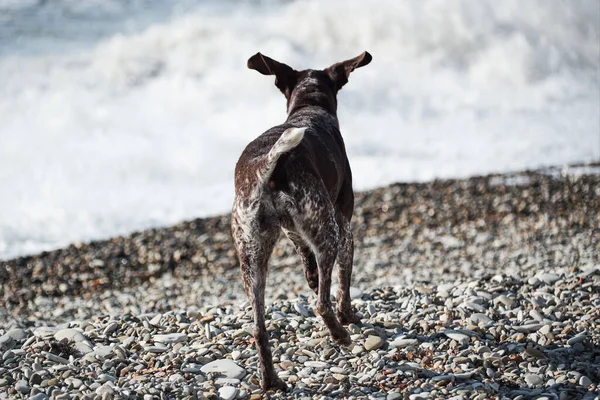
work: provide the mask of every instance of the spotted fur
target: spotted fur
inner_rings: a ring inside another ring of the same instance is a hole
[[[238,160],[235,171],[235,198],[232,213],[232,232],[239,259],[245,290],[253,308],[254,316],[254,338],[258,350],[263,389],[276,389],[287,390],[286,384],[278,378],[274,369],[265,322],[265,290],[268,260],[281,230],[292,242],[300,257],[309,286],[318,294],[317,310],[337,344],[350,345],[350,336],[342,324],[358,321],[351,307],[349,289],[352,271],[353,241],[350,223],[354,204],[351,172],[337,118],[337,93],[345,83],[353,70],[368,64],[372,59],[366,51],[358,57],[333,65],[327,69],[297,71],[284,64],[258,53],[248,60],[248,67],[266,75],[276,75],[275,83],[287,100],[288,118],[284,123],[268,130],[248,145]],[[338,269],[337,316],[333,309],[330,298],[333,266],[337,259]]]

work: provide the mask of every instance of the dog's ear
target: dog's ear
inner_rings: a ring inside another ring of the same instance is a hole
[[[293,89],[297,82],[298,72],[289,66],[283,63],[281,63],[263,55],[259,52],[248,59],[247,65],[249,69],[252,69],[257,71],[264,75],[275,75],[276,79],[275,84],[286,97],[289,97]]]
[[[334,64],[325,70],[334,81],[338,90],[348,82],[348,78],[351,72],[352,72],[357,68],[362,67],[370,63],[373,57],[366,51],[360,55],[354,58]]]

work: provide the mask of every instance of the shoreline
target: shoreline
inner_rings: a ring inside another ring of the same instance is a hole
[[[573,165],[568,167],[575,174],[564,174],[565,167],[546,168],[503,174],[493,174],[462,179],[448,179],[419,183],[397,183],[381,188],[356,193],[355,213],[352,221],[355,240],[355,265],[375,248],[388,247],[390,242],[411,248],[408,238],[433,241],[443,248],[451,249],[467,245],[470,241],[481,242],[487,240],[482,236],[475,238],[472,233],[460,233],[465,237],[457,239],[451,231],[453,226],[464,230],[466,224],[475,232],[486,232],[488,222],[492,231],[496,231],[502,218],[515,219],[523,217],[520,226],[534,215],[546,215],[549,219],[563,218],[562,224],[572,224],[596,234],[600,226],[600,199],[592,193],[578,193],[571,199],[563,192],[582,185],[597,190],[600,180],[600,163]],[[188,278],[201,276],[203,270],[236,268],[237,261],[231,239],[229,223],[230,214],[185,221],[165,228],[153,228],[103,240],[72,244],[64,248],[16,258],[0,262],[0,309],[14,301],[20,289],[32,290],[35,295],[51,296],[76,295],[110,289],[116,289],[146,282],[170,272]],[[284,238],[280,238],[270,263],[275,269],[294,260],[295,254]],[[414,267],[416,262],[396,253],[394,259],[405,266]],[[427,234],[440,237],[421,238],[417,236],[425,228]],[[577,206],[570,217],[566,214],[571,205]],[[385,224],[393,225],[405,232],[396,232]],[[520,199],[524,193],[529,196],[532,189],[534,197]],[[376,226],[377,217],[383,221],[383,226]],[[591,261],[600,263],[600,256],[595,256]],[[474,258],[468,254],[463,254],[462,259]],[[555,199],[543,198],[550,195],[559,196]],[[448,191],[456,192],[454,196],[448,196]],[[545,194],[540,191],[540,185],[544,186]],[[467,201],[474,201],[474,209]]]

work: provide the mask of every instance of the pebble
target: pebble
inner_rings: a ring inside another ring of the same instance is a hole
[[[170,375],[168,379],[169,382],[176,383],[185,381],[185,378],[180,374],[172,374],[174,375]]]
[[[542,322],[544,318],[542,315],[538,310],[534,309],[532,309],[529,314],[534,320]]]
[[[499,302],[500,302],[506,306],[511,307],[512,307],[515,305],[515,301],[512,299],[504,295],[500,295],[495,299]]]
[[[384,341],[381,337],[377,336],[369,336],[366,340],[364,346],[364,348],[368,351],[369,351],[381,348],[385,342]]]
[[[493,320],[485,314],[481,313],[475,313],[470,316],[471,321],[475,324],[481,324],[479,323],[486,325],[486,326],[493,323]]]
[[[29,377],[29,383],[32,385],[36,385],[40,384],[43,380],[41,373],[35,372]]]
[[[95,347],[93,351],[94,355],[96,355],[102,357],[109,357],[113,352],[114,348],[113,346],[105,345],[99,345]]]
[[[110,381],[110,382],[114,382],[118,379],[117,378],[111,375],[107,374],[101,374],[96,378],[102,383]]]
[[[103,335],[108,336],[110,335],[117,330],[119,326],[118,322],[114,321],[116,322],[112,322],[107,325],[103,332]]]
[[[543,380],[539,375],[535,374],[527,374],[529,375],[525,375],[525,380],[529,386],[538,386],[542,384]]]
[[[30,392],[31,389],[27,381],[25,380],[19,380],[15,385],[15,390],[17,390],[17,391],[25,394]]]
[[[52,336],[56,333],[61,330],[61,329],[57,327],[53,327],[43,326],[45,327],[40,327],[36,328],[33,332],[34,336],[41,338],[47,338]]]
[[[69,341],[78,342],[88,342],[87,338],[79,331],[75,329],[61,329],[54,334],[54,338],[59,341],[65,339]]]
[[[151,353],[162,353],[169,350],[169,348],[163,344],[157,343],[156,345],[150,346],[146,346],[145,345],[144,350]]]
[[[225,400],[231,400],[235,398],[238,392],[238,391],[235,387],[229,386],[224,386],[219,389],[219,398]]]
[[[582,334],[575,336],[567,340],[567,344],[570,346],[573,346],[583,341],[587,338],[587,335],[583,334]]]
[[[240,379],[244,377],[246,373],[245,369],[241,367],[233,361],[226,359],[221,359],[210,362],[205,365],[201,367],[201,371],[206,374],[207,373],[217,373],[223,375],[223,377],[235,379]]]
[[[27,338],[29,336],[28,335],[25,330],[18,328],[14,328],[7,331],[6,335],[7,335],[13,339],[13,340],[18,342],[23,340]]]
[[[544,324],[535,323],[531,323],[533,324],[528,324],[517,326],[512,326],[513,329],[518,332],[525,333],[533,332],[539,330],[543,325]]]
[[[5,349],[11,348],[14,341],[14,339],[10,336],[7,334],[3,334],[5,335],[0,336],[0,350]]]
[[[592,381],[587,376],[583,375],[579,378],[579,385],[586,387],[592,385]]]
[[[304,317],[309,317],[312,315],[311,314],[308,309],[301,304],[297,302],[296,302],[294,303],[293,304],[294,310],[299,314]]]
[[[319,369],[323,369],[329,367],[329,364],[325,362],[317,361],[307,361],[303,363],[306,367],[310,367]]]
[[[539,274],[535,277],[540,281],[545,283],[548,285],[550,285],[554,283],[560,279],[560,276],[555,274],[549,273],[542,273],[544,274]]]
[[[455,340],[458,342],[465,342],[470,340],[469,336],[463,333],[457,331],[451,330],[447,330],[443,332],[445,335],[451,339]]]
[[[95,393],[98,395],[105,395],[103,394],[111,395],[114,393],[114,389],[108,384],[104,384],[95,389]]]
[[[14,352],[11,350],[7,350],[2,356],[2,360],[6,360],[14,358],[15,356]]]
[[[66,359],[63,357],[56,355],[55,354],[43,351],[43,352],[40,353],[45,356],[48,360],[58,363],[64,364],[68,364],[69,363],[68,359]]]
[[[86,354],[90,353],[93,351],[91,346],[88,344],[84,342],[77,342],[73,344],[73,346],[76,350],[85,355]]]
[[[188,341],[188,337],[187,334],[181,333],[173,333],[169,334],[158,334],[153,336],[153,340],[156,342],[162,342],[160,343],[170,344],[175,343],[184,342]]]
[[[545,335],[551,332],[552,330],[552,326],[550,325],[543,325],[539,330],[540,333]]]
[[[360,289],[356,287],[350,286],[350,298],[353,300],[360,299],[363,295],[363,291]],[[332,285],[331,290],[332,295],[336,297],[338,290],[338,286],[336,285]]]

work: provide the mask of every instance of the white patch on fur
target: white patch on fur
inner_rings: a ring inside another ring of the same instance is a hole
[[[270,177],[275,167],[280,156],[296,147],[302,141],[306,127],[299,128],[293,127],[285,130],[268,153],[267,158],[266,168],[262,170],[260,169],[257,170],[257,177],[259,181],[259,185],[262,186]]]
[[[291,150],[297,146],[302,140],[305,132],[307,128],[305,127],[299,128],[293,127],[285,130],[277,141],[268,153],[269,161],[275,161],[283,154]]]
[[[302,81],[301,84],[303,86],[314,85],[318,85],[319,83],[319,82],[316,78],[308,77]]]

